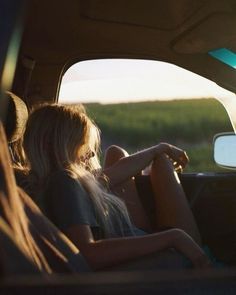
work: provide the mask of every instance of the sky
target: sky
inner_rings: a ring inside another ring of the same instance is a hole
[[[232,95],[232,93],[220,87],[213,82],[198,75],[171,64],[157,61],[143,60],[105,59],[101,60],[93,60],[80,62],[74,65],[67,71],[63,77],[58,101],[62,102],[77,103],[96,102],[103,103],[134,102],[138,101],[164,99],[163,100],[193,98],[226,97]]]

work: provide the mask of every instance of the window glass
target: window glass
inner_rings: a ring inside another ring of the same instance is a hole
[[[59,102],[66,103],[84,103],[89,113],[98,125],[102,132],[102,150],[106,149],[111,144],[121,145],[131,153],[162,141],[168,142],[186,150],[190,158],[190,162],[185,172],[197,172],[218,171],[222,170],[213,161],[212,141],[215,133],[233,130],[228,116],[222,104],[214,98],[223,98],[229,96],[229,92],[206,79],[188,71],[173,65],[156,61],[142,60],[105,59],[107,60],[93,60],[80,62],[72,66],[65,74],[62,80],[59,97]]]

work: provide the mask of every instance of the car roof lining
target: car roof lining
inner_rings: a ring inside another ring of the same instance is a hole
[[[128,0],[130,1],[122,0],[117,1],[103,0],[96,1],[92,0],[88,0],[82,4],[81,15],[94,20],[112,22],[147,27],[162,30],[172,30],[177,28],[180,26],[194,14],[204,4],[203,0],[193,2],[192,0],[180,0],[176,1],[170,0],[165,0],[165,6],[161,1],[151,0],[148,1],[144,0]],[[155,7],[155,9],[151,8]]]
[[[232,50],[236,48],[236,41],[234,37],[234,32],[236,16],[236,5],[235,0],[193,0],[171,0],[165,1],[151,0],[147,1],[141,0],[122,1],[96,0],[71,0],[69,7],[67,1],[43,1],[31,0],[22,43],[20,57],[28,56],[35,61],[35,67],[31,73],[28,94],[29,101],[34,101],[42,97],[42,100],[53,100],[58,92],[58,85],[63,73],[73,61],[102,58],[133,58],[152,59],[172,63],[205,77],[232,91],[236,92],[236,83],[235,70],[208,55],[207,51],[221,47],[227,47]],[[21,66],[19,62],[14,85],[19,85]],[[164,13],[159,12],[159,18],[155,18],[155,12],[162,4]],[[140,8],[147,6],[147,11],[141,15],[139,9],[135,10],[134,6]],[[21,96],[20,92],[13,88],[16,93]],[[165,20],[168,13],[169,18]]]

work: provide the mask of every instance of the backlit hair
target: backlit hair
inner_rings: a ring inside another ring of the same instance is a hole
[[[28,167],[34,188],[38,183],[38,187],[44,187],[47,181],[48,177],[56,171],[61,170],[67,171],[70,176],[79,180],[87,192],[92,201],[100,223],[104,231],[105,236],[109,237],[109,233],[114,231],[114,227],[108,215],[108,212],[115,212],[121,231],[123,231],[122,220],[126,220],[127,226],[131,228],[131,224],[126,207],[123,202],[117,197],[107,192],[106,190],[97,179],[98,173],[100,166],[98,156],[100,145],[100,131],[93,121],[88,117],[84,108],[82,105],[69,105],[47,104],[41,106],[32,112],[27,123],[24,138],[24,148]],[[91,151],[93,155],[90,158]]]
[[[0,230],[2,231],[8,232],[19,249],[29,260],[33,264],[39,269],[46,272],[51,273],[52,271],[49,266],[44,256],[37,245],[30,231],[30,223],[24,209],[24,205],[22,201],[22,197],[26,194],[19,188],[17,188],[12,168],[10,164],[11,162],[3,127],[0,121],[0,172],[1,176],[0,193]],[[3,260],[6,257],[2,257]]]

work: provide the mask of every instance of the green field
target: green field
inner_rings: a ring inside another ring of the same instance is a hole
[[[161,141],[165,141],[178,146],[186,150],[190,158],[190,163],[185,172],[193,172],[220,171],[220,168],[215,165],[213,160],[212,143],[214,134],[227,131],[233,131],[227,114],[222,105],[217,101],[213,99],[198,99],[196,100],[178,100],[161,102],[161,101],[149,102],[114,104],[107,105],[95,104],[86,104],[88,113],[96,122],[102,132],[102,145],[103,151],[109,144],[117,144],[127,149],[130,153],[155,144]]]

